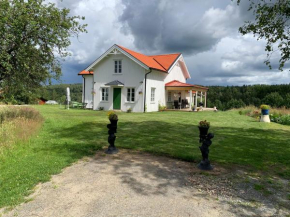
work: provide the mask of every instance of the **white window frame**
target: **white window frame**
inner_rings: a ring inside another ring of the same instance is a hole
[[[100,90],[101,94],[101,102],[108,102],[109,100],[109,87],[101,87],[101,92]],[[103,96],[103,90],[108,90],[104,92],[105,94],[107,91],[107,99],[106,101],[106,96],[105,95]]]
[[[168,102],[172,102],[172,92],[168,92],[167,102],[168,100]]]
[[[114,59],[114,68],[113,72],[115,72],[113,74],[117,75],[118,74],[122,74],[123,70],[123,68],[122,59]],[[116,61],[117,63],[117,68],[116,67]],[[116,68],[117,70],[117,71],[116,73]]]
[[[136,89],[133,87],[129,87],[127,88],[126,97],[126,102],[130,103],[134,103],[136,100]],[[132,95],[133,91],[131,90],[134,90],[134,100],[132,100],[132,99],[133,93]],[[129,97],[129,101],[128,98],[128,93],[130,90]]]
[[[151,103],[155,103],[156,93],[156,88],[152,87],[151,90],[151,98],[150,96],[151,100],[150,99]]]

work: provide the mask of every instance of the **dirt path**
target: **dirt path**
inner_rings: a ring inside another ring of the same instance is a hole
[[[2,215],[5,216],[21,216],[25,217],[32,216],[67,216],[71,217],[90,216],[182,216],[206,216],[210,217],[221,216],[225,217],[230,216],[286,216],[288,212],[264,204],[263,206],[247,206],[242,200],[240,204],[232,201],[236,201],[235,197],[231,196],[231,200],[225,200],[212,195],[200,188],[200,184],[207,184],[194,175],[201,172],[191,163],[187,163],[163,157],[154,156],[143,153],[135,153],[122,150],[116,155],[106,155],[101,152],[97,153],[94,158],[86,158],[67,168],[60,174],[52,177],[51,181],[37,186],[35,193],[31,195],[32,201],[22,204],[11,211]],[[221,168],[216,168],[212,175],[216,173],[228,173]],[[224,183],[216,183],[223,190]]]

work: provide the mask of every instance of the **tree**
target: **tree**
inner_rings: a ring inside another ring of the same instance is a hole
[[[244,35],[249,33],[253,33],[258,39],[265,39],[267,43],[265,49],[267,53],[267,58],[265,62],[269,67],[271,69],[270,59],[272,54],[275,50],[276,45],[281,54],[279,62],[279,69],[282,71],[285,64],[290,58],[290,24],[289,20],[290,16],[290,0],[249,0],[250,4],[249,11],[252,11],[255,16],[255,21],[247,21],[243,26],[239,28],[240,33]],[[238,4],[241,2],[238,0]]]
[[[217,99],[216,99],[213,104],[213,108],[215,106],[217,109],[222,110],[224,109],[224,107],[221,101]]]
[[[57,100],[58,96],[56,91],[54,90],[56,89],[53,89],[52,94],[52,98],[53,100]]]
[[[283,105],[283,101],[284,101],[281,95],[277,92],[273,92],[268,94],[263,98],[262,103],[269,105],[273,107],[281,107]]]
[[[43,0],[0,0],[0,87],[3,91],[4,98],[8,101],[15,98],[20,92],[23,96],[26,92],[29,95],[42,84],[49,82],[53,79],[59,79],[61,72],[61,67],[60,60],[70,54],[66,49],[70,44],[70,36],[77,36],[82,32],[86,32],[86,25],[78,23],[85,17],[75,16],[69,16],[69,9],[58,9],[54,4],[50,3],[46,4]]]
[[[290,93],[289,93],[287,94],[286,95],[284,100],[284,104],[286,108],[290,109]]]
[[[226,108],[228,110],[234,108],[241,108],[246,106],[244,102],[240,99],[239,100],[235,99],[231,99],[228,103],[227,101]]]

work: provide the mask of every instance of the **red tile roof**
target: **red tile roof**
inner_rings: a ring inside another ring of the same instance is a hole
[[[77,74],[80,75],[93,75],[93,71],[86,71],[84,70],[79,73]]]
[[[181,54],[182,53],[171,54],[155,55],[151,56],[147,56],[143,54],[136,52],[126,48],[119,45],[114,45],[117,46],[124,51],[145,65],[149,68],[157,70],[164,72],[168,72],[168,71],[170,68],[179,57]],[[83,70],[77,75],[90,75],[94,73],[92,72],[91,72]]]
[[[180,53],[176,54],[159,55],[149,56],[144,55],[128,49],[123,47],[119,45],[116,45],[131,55],[150,68],[159,70],[165,72],[167,72],[168,71],[170,67],[180,55]]]
[[[193,85],[177,81],[178,80],[173,80],[173,81],[166,83],[165,86],[170,87],[193,87]]]
[[[201,86],[189,84],[185,83],[175,80],[172,81],[165,84],[166,87],[194,87],[204,89],[208,89],[208,88]]]
[[[177,58],[180,56],[180,53],[176,53],[178,54],[171,54],[159,55],[149,56],[151,57],[157,62],[161,65],[162,65],[163,69],[164,67],[166,71],[168,71]]]

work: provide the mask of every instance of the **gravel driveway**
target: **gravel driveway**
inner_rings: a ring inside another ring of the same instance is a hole
[[[63,170],[61,174],[53,176],[51,181],[37,186],[34,194],[30,196],[31,201],[20,205],[10,212],[2,214],[5,216],[39,216],[43,217],[48,216],[67,216],[71,217],[90,216],[172,216],[206,216],[210,217],[221,216],[225,217],[230,216],[251,216],[255,215],[264,216],[273,216],[278,210],[267,209],[258,210],[234,206],[230,203],[224,201],[201,190],[194,185],[192,179],[194,173],[198,172],[195,164],[143,153],[122,150],[116,155],[106,155],[99,151],[93,158],[84,158],[77,163]],[[218,167],[215,171],[221,171]]]

